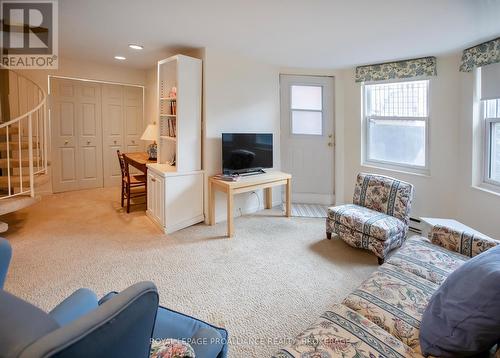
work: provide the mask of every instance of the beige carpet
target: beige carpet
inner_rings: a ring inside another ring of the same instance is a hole
[[[6,289],[46,310],[50,309],[78,287],[89,287],[101,295],[111,290],[120,290],[140,280],[150,280],[156,283],[160,293],[160,300],[163,305],[227,328],[231,337],[230,357],[269,357],[281,342],[297,334],[333,304],[340,301],[377,267],[377,260],[367,252],[351,248],[339,240],[326,241],[324,231],[324,218],[283,218],[279,210],[267,210],[254,215],[240,217],[235,220],[236,233],[233,239],[224,239],[225,222],[212,227],[201,224],[177,232],[168,236],[164,235],[152,224],[138,206],[132,214],[126,214],[119,206],[119,189],[98,189],[46,196],[34,206],[2,217],[11,227],[5,235],[12,243],[14,252],[13,261],[7,278]]]

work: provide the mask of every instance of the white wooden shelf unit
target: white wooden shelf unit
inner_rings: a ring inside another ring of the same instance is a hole
[[[202,79],[202,60],[182,55],[177,55],[158,62],[157,76],[158,82],[158,126],[159,130],[158,151],[158,163],[148,165],[148,193],[147,214],[166,234],[197,223],[204,221],[203,206],[203,195],[204,173],[201,169],[201,133]],[[171,95],[173,86],[177,89],[175,98]],[[171,110],[175,103],[175,113]]]

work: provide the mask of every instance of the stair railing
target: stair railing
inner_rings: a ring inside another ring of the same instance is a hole
[[[0,181],[0,200],[20,195],[26,195],[35,196],[35,176],[48,173],[48,144],[47,97],[45,91],[33,81],[14,71],[8,69],[8,110],[2,109],[3,116],[0,123],[0,167],[1,172]],[[8,112],[9,120],[5,121],[5,112]],[[13,119],[9,119],[13,116],[17,116]]]

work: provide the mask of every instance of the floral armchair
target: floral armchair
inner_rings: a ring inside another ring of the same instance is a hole
[[[400,247],[406,236],[409,225],[409,216],[414,189],[411,184],[385,176],[360,173],[357,177],[353,199],[353,203],[329,208],[326,223],[326,230],[327,238],[331,239],[332,233],[338,236],[353,247],[366,249],[371,251],[379,258],[379,264],[383,263],[388,252],[395,248]]]

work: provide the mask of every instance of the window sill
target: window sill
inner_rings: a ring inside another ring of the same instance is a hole
[[[415,176],[429,178],[431,177],[430,172],[429,170],[425,169],[412,171],[411,169],[403,168],[399,168],[376,163],[365,162],[360,164],[362,167],[367,168],[382,170],[391,172]]]
[[[481,183],[483,184],[476,185],[472,185],[471,188],[499,197],[500,197],[500,187],[498,187],[494,185],[486,183]]]

